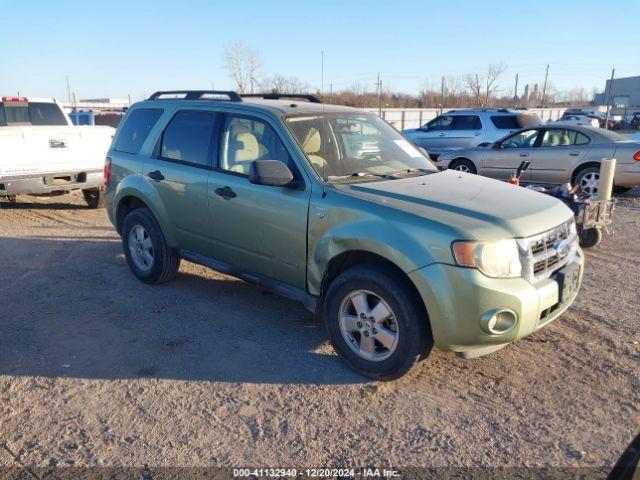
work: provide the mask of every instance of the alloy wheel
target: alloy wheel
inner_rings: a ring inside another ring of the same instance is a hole
[[[397,350],[399,334],[398,325],[394,313],[386,302],[379,295],[367,290],[355,290],[346,295],[341,303],[339,311],[339,324],[342,335],[350,349],[365,360],[377,362],[382,361],[390,357]]]
[[[591,196],[598,194],[599,173],[594,172],[590,172],[583,176],[580,181],[580,189],[583,194]]]
[[[139,269],[146,272],[152,268],[154,261],[154,251],[151,239],[145,228],[140,224],[136,224],[129,230],[128,245],[132,260]]]

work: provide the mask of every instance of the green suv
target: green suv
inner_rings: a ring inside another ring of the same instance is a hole
[[[323,317],[334,349],[354,370],[376,379],[396,379],[429,354],[433,346],[469,357],[484,355],[533,332],[555,319],[574,301],[582,280],[583,255],[578,245],[572,211],[552,197],[490,179],[451,170],[439,172],[426,155],[376,115],[347,107],[323,104],[311,95],[246,95],[217,91],[158,92],[130,108],[117,132],[105,163],[106,201],[110,219],[121,235],[127,263],[137,279],[154,285],[174,278],[182,258],[249,281],[301,302]]]

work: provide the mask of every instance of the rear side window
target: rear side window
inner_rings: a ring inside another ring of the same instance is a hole
[[[477,130],[482,129],[482,124],[479,117],[476,115],[457,115],[459,116],[454,116],[453,127],[454,130]]]
[[[539,118],[537,115],[529,114],[522,114],[520,115],[495,115],[490,117],[491,120],[495,127],[499,129],[510,130],[516,130],[538,125],[541,123]]]
[[[163,109],[155,108],[141,108],[131,112],[120,129],[114,149],[121,152],[137,154],[140,150],[149,133],[163,112]]]
[[[161,153],[162,158],[200,166],[212,166],[213,139],[214,113],[202,111],[178,111],[171,120],[165,130],[162,138]]]

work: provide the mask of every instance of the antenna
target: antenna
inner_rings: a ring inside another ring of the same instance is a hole
[[[325,143],[324,139],[321,135],[322,168],[322,198],[326,198],[326,166]],[[325,52],[321,51],[321,98],[323,98],[322,109],[322,113],[323,113],[321,122],[324,123],[325,121],[324,115],[325,111],[324,92],[324,53]]]

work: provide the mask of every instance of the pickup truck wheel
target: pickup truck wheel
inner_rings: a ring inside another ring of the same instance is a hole
[[[449,166],[449,169],[460,171],[466,173],[477,174],[477,170],[474,164],[470,160],[464,159],[453,160]]]
[[[89,208],[93,209],[104,208],[104,191],[98,187],[94,189],[88,189],[82,190],[83,195],[86,202]]]
[[[151,284],[159,284],[170,280],[174,278],[179,268],[180,258],[176,251],[167,244],[160,228],[150,211],[146,208],[132,210],[125,218],[122,229],[122,239],[124,252],[128,265],[136,277],[143,282]]]
[[[347,270],[333,281],[325,297],[324,312],[326,327],[335,350],[352,369],[361,374],[377,380],[390,380],[401,377],[428,355],[433,345],[426,313],[411,289],[407,288],[406,281],[392,271],[371,265],[362,265]]]

